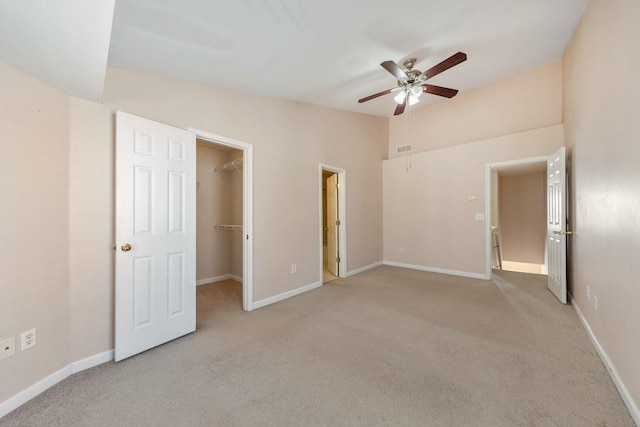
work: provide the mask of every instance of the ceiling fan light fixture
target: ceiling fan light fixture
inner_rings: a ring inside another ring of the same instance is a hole
[[[394,101],[398,104],[403,104],[407,95],[407,93],[403,90],[400,92],[395,96],[394,97]]]
[[[412,94],[410,94],[409,97],[409,104],[410,106],[415,104],[419,102],[419,101],[418,97],[417,97]]]
[[[415,85],[413,85],[410,91],[412,96],[416,97],[414,98],[418,98],[422,95],[424,88],[423,86]]]

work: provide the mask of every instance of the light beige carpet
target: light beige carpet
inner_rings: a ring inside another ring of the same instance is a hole
[[[337,279],[318,289],[250,313],[241,312],[241,287],[233,281],[198,287],[198,331],[190,335],[117,364],[108,363],[72,376],[0,420],[0,426],[332,426],[336,425],[475,426],[633,426],[633,421],[571,307],[561,305],[546,288],[544,276],[504,272],[494,281],[483,281],[389,267],[380,267],[348,279]]]

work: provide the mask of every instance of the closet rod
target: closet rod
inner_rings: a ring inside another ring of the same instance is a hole
[[[230,225],[225,224],[221,225],[216,225],[215,228],[217,229],[226,230],[241,231],[243,230],[243,226],[241,225]]]
[[[219,166],[214,169],[214,172],[224,171],[225,172],[231,172],[238,171],[242,170],[243,164],[243,159],[242,157],[232,161]]]

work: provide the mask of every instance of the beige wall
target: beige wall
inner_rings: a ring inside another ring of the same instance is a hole
[[[546,176],[545,171],[533,172],[500,175],[499,214],[499,226],[503,261],[536,264],[541,265],[545,264],[546,225]]]
[[[196,195],[196,234],[196,280],[201,280],[229,274],[231,270],[231,231],[219,230],[214,227],[219,224],[231,224],[231,199],[230,176],[228,172],[214,172],[216,167],[227,162],[228,152],[216,149],[214,144],[208,144],[208,148],[197,146],[196,179],[199,185]]]
[[[0,402],[54,372],[69,362],[70,305],[69,290],[69,159],[70,151],[69,137],[70,97],[0,62],[0,230],[0,339],[16,337],[16,353],[13,357],[0,361]],[[37,328],[37,345],[23,352],[19,349],[20,333],[32,328]]]
[[[640,269],[638,261],[640,254],[640,119],[640,54],[640,2],[631,0],[592,0],[589,5],[566,51],[563,62],[564,76],[564,114],[566,137],[570,160],[570,225],[574,232],[570,248],[570,292],[628,391],[636,406],[636,422],[640,421],[637,409],[640,404],[640,333]],[[593,298],[587,301],[586,286],[590,286],[592,294],[597,296],[599,308],[595,311]]]
[[[341,111],[219,88],[110,68],[107,73],[103,103],[111,107],[181,128],[189,126],[233,138],[254,145],[254,295],[255,301],[319,281],[318,272],[319,247],[318,232],[319,193],[317,175],[320,161],[347,169],[348,270],[352,270],[381,260],[382,249],[382,219],[380,208],[382,201],[382,176],[380,164],[386,153],[387,119]],[[297,263],[297,274],[290,274],[290,265]],[[113,144],[109,139],[96,136],[104,144]]]
[[[500,191],[498,171],[496,169],[492,169],[491,172],[491,222],[490,226],[499,226],[499,191]]]
[[[70,97],[0,63],[0,134],[4,155],[0,157],[2,214],[0,239],[13,245],[1,245],[2,299],[4,310],[0,310],[0,338],[14,336],[35,326],[38,331],[38,346],[1,362],[0,402],[10,397],[70,363],[113,348],[113,291],[114,111],[118,109],[182,128],[191,126],[254,144],[254,301],[319,281],[318,266],[320,243],[318,237],[319,190],[317,176],[320,161],[346,168],[349,179],[348,211],[349,271],[380,261],[382,256],[382,159],[386,156],[388,128],[386,119],[335,110],[114,69],[108,71],[104,106]],[[237,257],[231,272],[241,276],[241,257]],[[240,211],[242,200],[233,202],[235,215]],[[297,274],[290,275],[291,263],[297,263]],[[241,179],[231,185],[242,187]]]
[[[396,157],[396,146],[412,142],[414,153],[497,137],[558,124],[562,122],[562,66],[560,60],[467,92],[462,92],[452,99],[441,99],[436,102],[412,111],[409,124],[409,133],[407,137],[407,117],[403,115],[389,118],[389,158]]]
[[[459,95],[450,100],[444,100],[413,111],[409,122],[414,153],[409,157],[395,157],[395,147],[406,143],[406,117],[391,117],[389,127],[389,160],[384,162],[384,259],[388,261],[475,274],[485,274],[486,236],[485,221],[475,221],[475,213],[485,213],[485,164],[552,154],[563,145],[562,110],[562,68],[560,60],[552,63]],[[476,201],[470,202],[467,196],[477,196]],[[412,169],[406,172],[410,161]]]
[[[69,345],[72,350],[71,361],[76,361],[113,348],[113,320],[112,316],[114,296],[113,279],[114,275],[113,264],[113,228],[114,224],[113,173],[114,147],[97,143],[95,135],[113,135],[114,121],[103,105],[71,97],[69,185],[69,212],[70,260],[69,299],[71,306],[71,324]]]
[[[384,260],[393,262],[481,275],[485,274],[487,244],[485,222],[475,220],[475,213],[485,213],[485,164],[552,154],[563,145],[563,125],[558,125],[545,128],[416,154],[412,156],[412,169],[406,172],[406,158],[395,158],[383,162],[384,188],[383,214],[384,218]],[[467,196],[476,196],[476,200],[470,202]],[[405,249],[402,254],[399,250],[400,246]]]
[[[230,220],[232,224],[239,225],[243,225],[243,174],[240,170],[230,174],[229,178],[230,192]],[[239,278],[243,278],[243,233],[235,231],[229,234],[231,259],[230,274]],[[244,152],[235,150],[229,153],[226,161],[231,161],[242,157]]]

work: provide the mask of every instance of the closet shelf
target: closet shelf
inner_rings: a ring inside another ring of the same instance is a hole
[[[215,228],[217,229],[226,230],[241,231],[243,230],[243,226],[241,225],[216,225]]]
[[[242,157],[232,161],[219,166],[214,169],[214,172],[230,172],[241,171],[243,168],[243,159]]]

